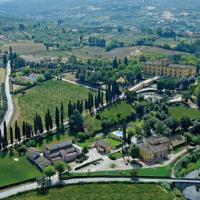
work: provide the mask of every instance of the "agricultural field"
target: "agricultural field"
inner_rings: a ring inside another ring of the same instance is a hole
[[[191,118],[192,119],[200,119],[200,111],[192,108],[188,108],[182,105],[181,106],[177,106],[169,107],[169,112],[173,118],[180,120],[182,117],[186,117],[187,116]]]
[[[99,199],[104,200],[109,199],[113,199],[118,200],[122,199],[129,200],[152,200],[156,199],[161,200],[182,199],[182,197],[177,197],[173,191],[169,192],[159,185],[153,184],[140,184],[118,183],[112,183],[106,184],[101,183],[97,184],[96,183],[92,184],[88,184],[74,185],[63,187],[59,187],[50,189],[45,193],[37,191],[33,191],[22,194],[9,198],[11,200],[17,200],[21,199],[26,200],[32,199],[33,200],[39,200],[37,199],[43,200],[56,199],[65,200],[66,198],[70,200],[80,199],[80,194],[82,200],[92,199],[90,200]],[[120,189],[121,190],[117,192],[115,191]]]
[[[61,102],[64,102],[65,118],[67,118],[67,107],[68,103],[71,99],[72,103],[76,102],[79,98],[81,101],[81,99],[85,100],[88,96],[88,94],[90,90],[84,87],[72,84],[62,81],[55,80],[51,80],[46,82],[38,84],[37,86],[33,88],[26,91],[25,94],[19,94],[15,96],[14,95],[15,108],[16,110],[15,115],[13,119],[18,119],[20,124],[24,121],[31,123],[29,124],[33,124],[33,120],[36,113],[40,114],[43,120],[45,115],[45,114],[47,112],[48,108],[54,117],[56,105],[60,108]]]
[[[10,46],[12,47],[13,51],[19,54],[26,54],[38,52],[43,51],[47,50],[46,49],[44,45],[40,43],[35,43],[31,41],[28,41],[24,40],[22,41],[18,41],[6,44],[1,47],[1,49],[4,53],[4,51],[9,51]]]
[[[26,155],[22,156],[18,156],[20,155],[15,151],[14,150],[12,151],[1,152],[0,161],[0,187],[3,186],[20,182],[30,179],[35,178],[41,176],[41,172],[33,165],[29,162]]]
[[[106,52],[104,48],[96,47],[83,46],[85,47],[78,49],[73,49],[71,53],[75,55],[79,58],[83,59],[96,58],[113,59],[115,56],[119,58],[123,58],[130,55],[131,54],[140,47],[136,46],[128,47],[116,48],[114,49],[109,52]]]

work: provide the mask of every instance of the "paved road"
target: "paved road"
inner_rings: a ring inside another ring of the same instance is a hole
[[[7,125],[9,124],[13,114],[13,110],[14,110],[12,97],[10,93],[9,77],[11,73],[11,69],[10,62],[8,62],[7,67],[7,73],[5,83],[5,90],[7,101],[8,108],[7,109],[6,113],[4,117],[4,122],[5,120]],[[0,128],[3,134],[3,121],[0,127]]]
[[[186,179],[177,179],[165,178],[167,179],[161,178],[139,178],[141,177],[132,178],[126,177],[128,178],[121,178],[117,177],[113,178],[113,177],[108,178],[110,177],[88,178],[78,178],[65,180],[59,183],[56,175],[53,179],[52,177],[52,182],[51,186],[55,186],[60,184],[65,185],[83,183],[89,183],[108,182],[121,182],[140,183],[158,183],[162,182],[175,183],[183,183],[200,184],[200,180]],[[33,190],[39,188],[39,185],[35,182],[33,183],[32,183],[20,186],[10,189],[0,192],[0,199],[6,198],[17,194],[19,193],[28,191]]]

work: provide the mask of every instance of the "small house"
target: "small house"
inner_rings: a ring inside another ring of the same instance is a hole
[[[99,153],[104,154],[110,153],[112,149],[111,145],[103,139],[99,139],[101,140],[97,140],[95,144],[95,147]]]

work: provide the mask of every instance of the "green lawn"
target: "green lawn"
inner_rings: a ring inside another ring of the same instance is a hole
[[[122,118],[124,118],[131,114],[134,110],[132,106],[125,101],[122,101],[114,104],[109,108],[104,109],[100,114],[102,120],[103,119],[108,119],[114,121],[116,121]]]
[[[17,152],[14,151],[12,155],[10,152],[5,153],[7,152],[2,153],[0,159],[0,186],[4,186],[10,184],[16,183],[27,180],[33,178],[41,176],[41,172],[33,165],[29,162],[26,156],[19,156]]]
[[[123,152],[119,151],[115,153],[112,153],[108,156],[112,156],[114,159],[118,159],[123,157],[122,153]]]
[[[124,176],[132,176],[133,170],[113,170],[111,171],[102,171],[79,173],[75,173],[69,174],[71,175],[65,174],[63,175],[63,179],[71,177],[80,176],[84,176],[82,177],[89,176]],[[163,167],[149,168],[143,168],[135,169],[137,173],[138,176],[146,176],[153,177],[151,176],[166,177],[170,177],[171,173],[172,165],[168,165]]]
[[[141,184],[119,183],[96,183],[90,184],[72,185],[63,187],[58,187],[49,189],[46,193],[37,191],[33,191],[22,194],[9,198],[11,200],[22,200],[20,199],[27,200],[52,200],[56,199],[63,200],[79,200],[77,199],[86,200],[122,200],[120,199],[129,200],[167,200],[178,199],[176,200],[182,199],[182,195],[178,196],[177,197],[173,191],[169,192],[159,185],[155,184]]]
[[[96,137],[92,137],[88,139],[87,139],[83,142],[77,144],[81,147],[90,147],[93,143],[94,145],[95,141],[103,138],[103,136],[94,136]]]
[[[109,143],[112,147],[113,149],[123,143],[122,142],[122,141],[117,140],[110,138],[106,138],[105,141]]]
[[[174,107],[169,107],[169,112],[173,118],[177,119],[181,119],[181,117],[186,116],[190,117],[192,119],[200,119],[200,111],[197,110],[192,108],[188,108],[184,106],[172,106]]]
[[[40,114],[43,120],[48,109],[50,109],[50,111],[53,115],[54,117],[56,105],[60,108],[61,102],[65,103],[64,104],[65,112],[65,118],[67,118],[67,105],[70,100],[74,103],[75,102],[79,99],[83,99],[84,100],[88,97],[89,89],[88,89],[84,87],[68,83],[63,81],[51,80],[50,80],[35,87],[29,90],[24,94],[20,94],[14,97],[19,99],[18,100],[18,104],[19,110],[16,114],[19,118],[20,123],[23,121],[29,122],[29,123],[33,124],[33,119],[36,113]]]

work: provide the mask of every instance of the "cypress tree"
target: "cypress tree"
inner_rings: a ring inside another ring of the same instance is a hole
[[[61,118],[60,116],[61,120],[61,124],[63,127],[64,123],[64,106],[62,101],[60,110],[61,114]]]
[[[53,122],[52,117],[49,113],[49,125],[51,131],[53,127]]]
[[[14,141],[13,140],[13,130],[11,126],[10,127],[10,142],[12,145]]]
[[[22,134],[24,138],[26,135],[26,125],[24,121],[23,122],[22,129]]]
[[[56,126],[58,130],[60,126],[59,110],[58,107],[56,107],[56,111],[55,116]]]
[[[17,127],[18,129],[17,121],[15,121],[15,139],[18,140],[18,134]]]
[[[7,135],[7,131],[6,122],[4,120],[4,138],[5,146],[9,145],[8,144]],[[4,146],[4,148],[5,148],[5,147]]]
[[[49,118],[48,113],[46,113],[45,118],[45,127],[47,131],[48,133],[49,131]]]
[[[39,114],[37,117],[38,119],[38,123],[37,121],[39,132],[42,134],[44,130],[43,129],[43,125],[42,120]]]
[[[128,62],[129,62],[127,57],[125,57],[124,60],[124,65],[128,66]]]
[[[36,118],[34,118],[34,132],[35,136],[37,133],[37,129]]]

